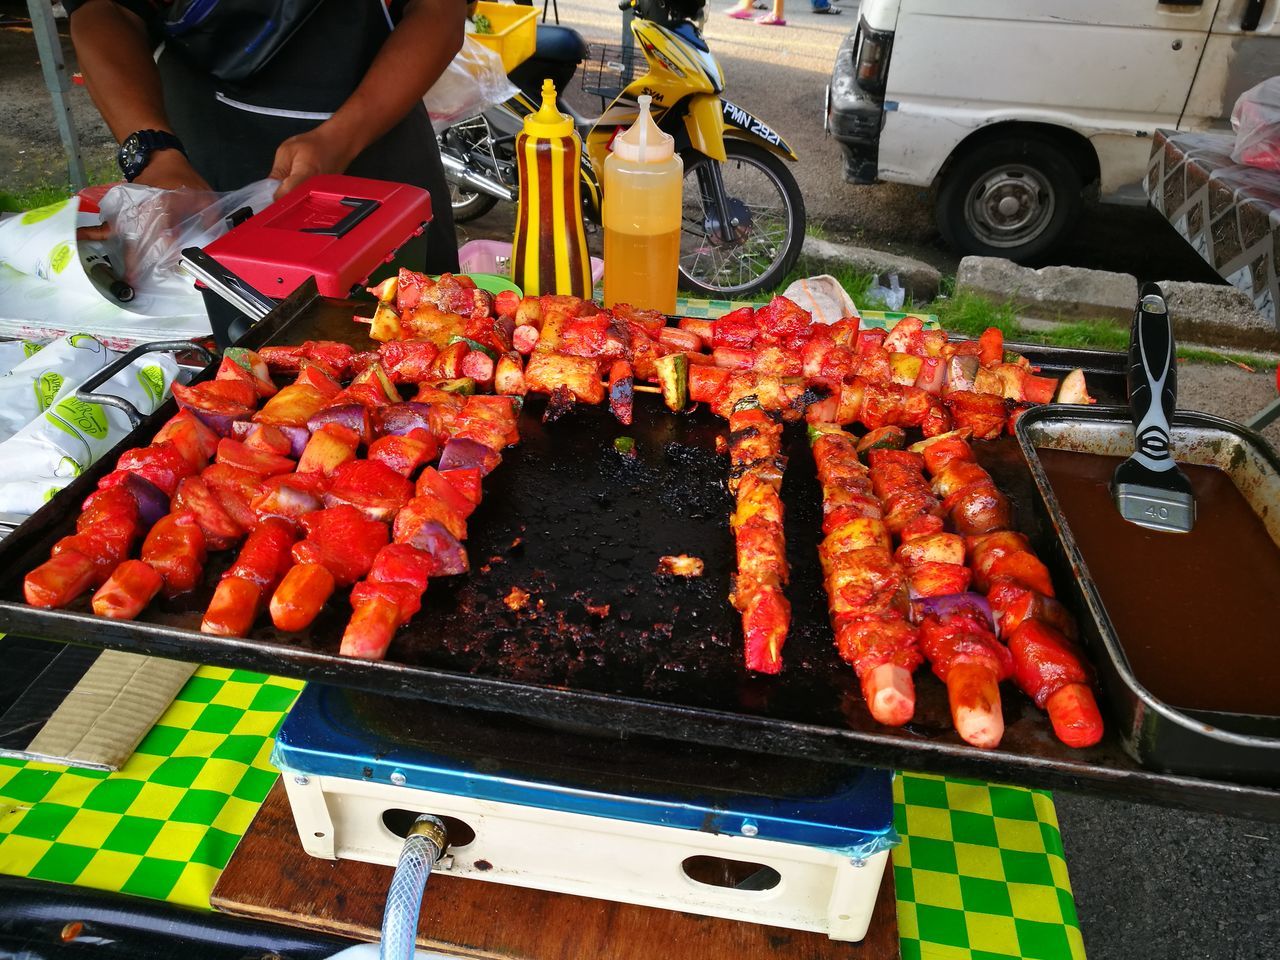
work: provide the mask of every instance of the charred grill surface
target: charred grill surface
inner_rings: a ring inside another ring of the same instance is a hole
[[[110,455],[0,546],[0,630],[299,676],[309,680],[510,713],[553,722],[642,733],[752,751],[949,772],[1041,786],[1099,790],[1136,798],[1280,819],[1280,790],[1144,772],[1125,755],[1111,733],[1093,749],[1073,750],[1055,742],[1049,723],[1027,698],[1009,686],[1003,698],[1006,732],[999,749],[982,753],[961,743],[951,727],[945,687],[922,670],[917,676],[917,708],[911,724],[899,729],[884,728],[869,717],[856,681],[834,648],[818,556],[822,498],[803,424],[788,425],[783,435],[785,524],[792,619],[782,674],[754,677],[743,667],[740,616],[727,600],[735,563],[727,457],[715,452],[727,425],[705,411],[672,416],[655,396],[637,396],[634,425],[620,426],[605,407],[581,406],[556,424],[541,423],[546,400],[531,397],[520,419],[521,442],[487,480],[484,502],[469,521],[472,573],[432,582],[422,613],[398,633],[383,663],[340,658],[336,652],[350,609],[341,590],[304,633],[280,633],[263,617],[247,641],[196,634],[214,586],[235,553],[212,554],[200,587],[180,599],[157,601],[137,623],[110,622],[90,616],[87,597],[69,611],[39,611],[22,604],[21,575],[47,558],[51,544],[71,531],[78,505],[115,462]],[[335,339],[365,346],[367,328],[350,322],[350,303],[307,301],[304,290],[246,336],[243,346]],[[1053,532],[1039,516],[1032,478],[1012,437],[980,445],[979,460],[1014,504],[1015,526],[1048,552]],[[1060,371],[1083,365],[1101,402],[1118,401],[1123,391],[1123,356],[1024,348],[1029,359]],[[705,561],[701,578],[659,575],[658,558],[682,553]],[[146,443],[174,409],[167,405],[121,444],[121,449]],[[615,451],[612,441],[626,434],[637,441],[634,460]]]

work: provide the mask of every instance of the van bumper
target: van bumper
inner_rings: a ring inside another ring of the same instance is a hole
[[[843,170],[845,181],[857,184],[870,184],[878,182],[878,149],[884,111],[883,98],[868,93],[859,86],[855,78],[854,54],[857,32],[853,31],[845,39],[837,53],[831,79],[826,92],[824,129],[841,144],[844,157]]]

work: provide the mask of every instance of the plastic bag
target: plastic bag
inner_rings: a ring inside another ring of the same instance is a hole
[[[1231,115],[1232,126],[1236,133],[1235,145],[1230,157],[1234,162],[1280,173],[1280,75],[1264,81],[1244,92],[1236,102]]]
[[[863,297],[865,306],[890,312],[900,311],[905,303],[906,293],[905,289],[900,286],[897,274],[891,274],[888,278],[888,286],[883,285],[879,276],[873,277],[873,285]]]
[[[848,317],[858,318],[859,314],[855,304],[838,280],[830,275],[820,275],[795,281],[781,294],[808,311],[814,323],[831,324]]]
[[[180,268],[181,251],[190,246],[205,246],[229,230],[228,216],[247,207],[257,214],[272,202],[279,181],[261,180],[235,191],[224,193],[187,190],[162,190],[137,184],[121,184],[108,191],[100,202],[101,215],[112,227],[110,240],[106,244],[113,264],[123,264],[123,278],[134,288],[135,298],[129,305],[130,310],[155,316],[174,316],[205,312],[203,301],[191,277]]]
[[[489,108],[511,98],[520,91],[507,78],[500,55],[467,35],[462,48],[440,77],[423,98],[433,123],[442,126],[477,115]]]

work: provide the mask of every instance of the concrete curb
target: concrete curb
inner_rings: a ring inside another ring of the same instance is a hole
[[[1132,315],[1138,295],[1139,283],[1133,275],[1069,267],[1026,268],[1000,258],[964,257],[960,264],[956,281],[956,291],[969,291],[1000,302],[1011,302],[1022,314],[1047,320],[1108,319],[1127,324]],[[1229,347],[1273,351],[1280,350],[1280,333],[1257,312],[1249,298],[1233,286],[1162,280],[1161,284],[1179,339]]]
[[[1021,311],[1035,316],[1058,317],[1074,319],[1099,318],[1126,320],[1132,315],[1137,300],[1138,282],[1132,275],[1078,268],[1058,266],[1035,269],[1020,266],[1008,260],[988,257],[967,256],[961,260],[956,279],[956,292],[969,291],[1002,302],[1011,302]]]
[[[999,302],[1011,302],[1021,314],[1046,320],[1114,320],[1127,324],[1138,301],[1138,280],[1131,274],[1116,274],[1101,270],[1086,270],[1069,266],[1049,266],[1037,271],[994,257],[964,257],[956,274],[956,291],[969,291]],[[1280,349],[1280,334],[1256,309],[1245,294],[1226,284],[1191,283],[1180,280],[1163,280],[1159,283],[1174,321],[1174,333],[1182,340],[1269,351]]]
[[[886,284],[888,275],[897,273],[900,284],[917,304],[935,299],[940,286],[942,276],[936,268],[919,260],[882,251],[823,240],[807,235],[802,248],[802,256],[818,262],[851,266],[862,272],[879,275]]]

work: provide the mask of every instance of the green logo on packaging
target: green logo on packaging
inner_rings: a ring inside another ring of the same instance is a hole
[[[64,241],[55,246],[50,254],[50,264],[51,268],[55,274],[60,274],[70,264],[73,254],[72,249],[68,243]]]
[[[70,199],[65,199],[43,207],[26,212],[20,217],[20,222],[25,225],[31,225],[42,221],[52,216],[65,207]]]
[[[101,406],[83,401],[73,396],[59,402],[47,419],[51,424],[73,435],[78,432],[100,440],[107,436],[108,426],[105,414]]]
[[[60,460],[54,471],[54,476],[61,478],[73,478],[79,476],[83,469],[79,463],[70,456],[63,456]]]
[[[67,339],[71,346],[78,349],[87,349],[94,353],[101,352],[102,348],[101,342],[91,335],[85,334],[72,334]]]
[[[41,413],[51,405],[64,384],[64,376],[48,370],[33,383],[38,407]]]
[[[32,341],[22,341],[22,347],[24,354],[24,358],[29,358],[40,351],[43,347],[43,344]]]
[[[140,368],[137,372],[137,379],[149,398],[153,410],[160,405],[163,400],[165,387],[163,370],[157,365],[152,364]]]

